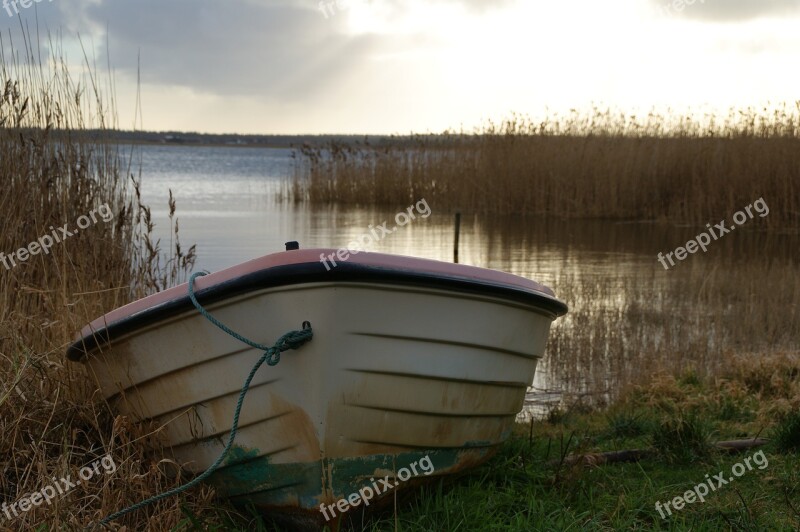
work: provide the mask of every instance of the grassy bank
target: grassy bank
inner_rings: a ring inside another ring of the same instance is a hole
[[[690,117],[651,114],[643,119],[596,110],[594,115],[576,115],[539,124],[523,117],[488,125],[472,134],[451,133],[403,138],[376,146],[367,141],[355,144],[331,143],[323,148],[307,146],[299,150],[293,189],[297,202],[398,206],[423,197],[436,209],[480,213],[494,213],[581,218],[668,220],[672,222],[704,223],[726,217],[763,196],[773,209],[768,223],[775,228],[797,223],[800,215],[800,103],[773,113],[733,109],[727,117],[706,117],[702,123]]]
[[[560,530],[796,530],[800,525],[800,471],[797,466],[800,443],[800,357],[779,355],[757,359],[737,359],[721,377],[705,380],[690,372],[676,377],[664,373],[627,390],[619,400],[606,410],[591,410],[578,405],[551,414],[548,420],[519,426],[514,437],[491,462],[454,483],[435,485],[405,501],[396,514],[368,524],[366,530],[383,531],[398,529],[407,531]],[[704,502],[697,501],[662,517],[654,505],[671,501],[721,472],[728,483],[711,491]],[[598,464],[597,452],[649,448],[653,454],[637,463]],[[710,442],[758,436],[771,439],[767,445],[733,454],[715,449]],[[737,478],[729,482],[733,466],[749,458],[752,469],[736,467]],[[586,458],[568,466],[564,456],[579,454]],[[762,451],[765,459],[756,464],[752,456]]]

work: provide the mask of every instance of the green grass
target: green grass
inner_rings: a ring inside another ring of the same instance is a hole
[[[784,452],[791,452],[796,453],[800,452],[800,412],[795,411],[789,414],[782,419],[774,431],[774,437],[776,441],[777,448]]]
[[[659,457],[636,463],[603,465],[595,468],[568,468],[550,463],[557,455],[559,433],[540,432],[531,445],[524,436],[516,436],[486,465],[454,482],[437,484],[422,491],[406,505],[398,508],[397,522],[401,531],[448,530],[459,531],[506,530],[630,530],[645,529],[668,530],[793,530],[800,525],[800,518],[785,500],[787,491],[793,491],[792,504],[800,507],[800,496],[797,492],[796,458],[778,453],[775,445],[767,445],[764,451],[770,463],[763,470],[754,465],[752,470],[708,495],[705,503],[693,503],[663,520],[655,508],[655,503],[672,500],[705,480],[705,473],[712,477],[722,471],[728,479],[733,465],[759,451],[752,450],[736,455],[709,452],[701,459],[672,462]],[[607,450],[638,447],[642,440],[622,437],[600,448]],[[375,531],[394,530],[395,516],[386,516],[365,529]],[[581,433],[584,440],[603,432]],[[576,426],[565,426],[557,430],[581,430]]]
[[[708,423],[701,417],[691,415],[687,417],[668,418],[657,425],[651,435],[652,444],[663,460],[669,462],[689,463],[707,457],[711,452],[711,430]]]
[[[548,441],[541,437],[530,446],[521,436],[511,440],[490,463],[451,485],[438,485],[425,490],[397,514],[399,529],[410,531],[444,530],[463,531],[498,530],[627,530],[634,529],[679,530],[717,530],[733,528],[739,530],[794,530],[800,522],[785,500],[784,491],[795,486],[795,461],[790,457],[777,454],[769,446],[765,451],[769,459],[769,466],[763,470],[756,468],[708,496],[706,502],[689,505],[663,520],[655,508],[655,502],[671,500],[703,481],[706,473],[712,476],[723,470],[728,477],[732,465],[753,453],[747,452],[738,456],[714,455],[705,460],[677,465],[655,459],[639,463],[608,465],[576,472],[560,470],[557,465],[548,465],[547,453]],[[388,517],[372,525],[368,530],[394,530],[394,518]],[[794,505],[800,504],[800,500],[795,494]]]

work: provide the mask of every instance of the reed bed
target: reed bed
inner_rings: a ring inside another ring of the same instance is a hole
[[[471,230],[463,236],[462,257],[471,262],[533,278],[552,288],[569,306],[568,314],[554,322],[544,359],[537,369],[536,389],[528,396],[530,409],[523,414],[545,414],[552,407],[577,402],[598,406],[611,403],[628,385],[647,382],[656,371],[681,376],[686,370],[713,379],[723,374],[737,358],[756,365],[775,352],[800,354],[796,331],[800,330],[800,240],[798,235],[759,231],[767,217],[722,239],[706,253],[699,253],[668,271],[657,261],[656,253],[686,241],[697,233],[697,227],[674,227],[666,224],[576,220],[545,220],[520,217],[477,215],[463,218],[463,225]],[[450,229],[450,219],[442,231]]]
[[[553,324],[546,357],[540,368],[567,398],[567,402],[583,398],[585,405],[602,406],[612,402],[630,385],[646,382],[656,373],[679,375],[690,372],[707,379],[722,375],[736,359],[755,365],[775,353],[800,353],[795,331],[800,330],[800,281],[797,274],[797,265],[789,261],[758,261],[741,265],[735,270],[699,268],[688,275],[668,280],[658,274],[605,276],[601,278],[585,278],[571,274],[559,275],[554,285],[557,294],[570,303],[570,313]]]
[[[174,238],[165,249],[151,239],[150,209],[139,201],[139,183],[118,148],[85,130],[109,131],[114,121],[114,101],[104,96],[97,79],[87,67],[79,78],[72,77],[57,43],[49,43],[54,54],[39,62],[41,50],[27,38],[21,47],[0,49],[0,210],[0,252],[10,255],[67,223],[74,230],[77,219],[104,205],[115,215],[106,224],[102,220],[23,262],[17,255],[16,266],[0,266],[0,498],[8,505],[69,475],[75,480],[78,469],[108,454],[117,466],[113,474],[99,474],[66,494],[24,512],[0,513],[0,530],[49,530],[80,529],[123,507],[175,485],[177,466],[145,454],[145,443],[151,436],[124,417],[116,416],[96,394],[96,385],[80,365],[65,362],[64,350],[80,327],[95,317],[133,299],[181,281],[193,264],[194,249],[181,250],[174,219]],[[172,498],[120,521],[133,529],[169,529],[186,519],[186,510],[208,501],[209,490],[197,490],[180,499]],[[169,197],[171,211],[174,217],[175,201]],[[147,515],[159,516],[147,525]]]
[[[490,122],[473,133],[453,132],[350,143],[333,142],[320,146],[306,145],[299,149],[292,184],[292,198],[314,204],[401,205],[423,197],[440,212],[447,210],[488,214],[514,214],[568,218],[629,219],[697,223],[728,215],[761,197],[775,207],[768,221],[771,227],[795,226],[800,216],[800,102],[771,110],[761,109],[730,110],[727,116],[690,117],[668,112],[639,117],[598,109],[541,122],[519,115],[496,124]]]

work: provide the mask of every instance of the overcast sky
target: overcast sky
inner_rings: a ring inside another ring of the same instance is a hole
[[[108,47],[116,81],[120,128],[130,129],[134,124],[137,60],[140,56],[143,129],[252,133],[389,133],[438,132],[448,128],[469,130],[489,119],[499,120],[514,112],[539,117],[548,112],[587,108],[594,102],[639,112],[652,106],[694,110],[800,100],[800,0],[499,0],[351,0],[347,1],[285,0],[44,0],[26,8],[18,4],[19,15],[0,10],[4,45],[16,38],[21,23],[60,33],[71,62],[82,59],[75,37],[80,34],[102,65]]]

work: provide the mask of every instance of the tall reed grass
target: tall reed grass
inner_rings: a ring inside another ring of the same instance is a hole
[[[322,146],[306,145],[300,148],[294,173],[292,193],[295,200],[319,203],[400,205],[422,197],[440,210],[574,218],[639,219],[697,223],[719,220],[762,196],[773,209],[768,223],[774,227],[800,220],[800,102],[771,111],[764,109],[731,110],[727,116],[692,117],[667,113],[636,117],[601,109],[540,122],[519,115],[498,123],[490,122],[473,133],[450,133],[398,137],[374,144],[367,139],[358,143],[332,142]]]
[[[570,303],[570,313],[554,323],[548,345],[547,355],[538,371],[544,372],[550,382],[559,382],[559,391],[572,398],[585,395],[585,402],[600,405],[612,403],[629,385],[648,381],[657,372],[676,375],[691,371],[703,377],[715,377],[723,374],[736,359],[757,364],[767,356],[777,353],[800,353],[795,331],[800,330],[800,278],[797,274],[797,265],[791,261],[774,260],[748,262],[734,269],[717,268],[693,271],[664,283],[663,275],[644,273],[635,277],[622,272],[600,277],[586,277],[561,274],[552,285],[556,293]]]
[[[0,513],[0,527],[4,530],[76,529],[172,485],[177,481],[144,456],[143,431],[108,410],[96,393],[96,386],[81,366],[65,363],[65,348],[82,325],[117,306],[181,281],[192,267],[195,249],[181,250],[174,219],[175,238],[164,251],[151,238],[152,225],[149,208],[140,202],[139,183],[118,147],[88,133],[87,129],[109,131],[114,125],[114,100],[99,89],[99,80],[86,65],[83,75],[74,78],[57,42],[49,45],[54,54],[39,61],[41,50],[27,37],[22,47],[0,49],[0,250],[8,255],[69,222],[73,229],[77,218],[106,203],[116,217],[109,223],[98,223],[52,247],[49,253],[34,256],[12,268],[0,267],[0,501],[10,504],[70,474],[74,478],[79,468],[109,452],[119,469],[112,475],[99,475],[65,495],[17,516]],[[160,516],[152,525],[162,530],[176,525],[184,516],[178,499],[164,501],[148,510]],[[208,490],[187,495],[183,502],[190,507],[208,499]],[[142,530],[147,517],[140,515],[126,521],[129,527]],[[172,219],[176,201],[169,197]]]
[[[528,395],[531,413],[544,414],[552,405],[578,403],[598,405],[611,403],[628,385],[647,382],[656,371],[679,376],[689,369],[702,377],[715,378],[723,375],[738,358],[754,365],[779,352],[800,356],[800,343],[795,332],[800,330],[800,235],[742,232],[716,242],[716,248],[697,254],[674,269],[665,270],[655,258],[658,251],[694,237],[697,228],[654,224],[606,222],[579,220],[526,219],[522,217],[477,215],[463,218],[462,257],[471,264],[482,264],[535,279],[548,286],[569,305],[569,313],[553,323],[545,357],[537,368],[536,391]],[[436,231],[431,230],[425,241],[432,241]],[[449,222],[441,232],[452,228]],[[442,239],[449,244],[449,233]]]

